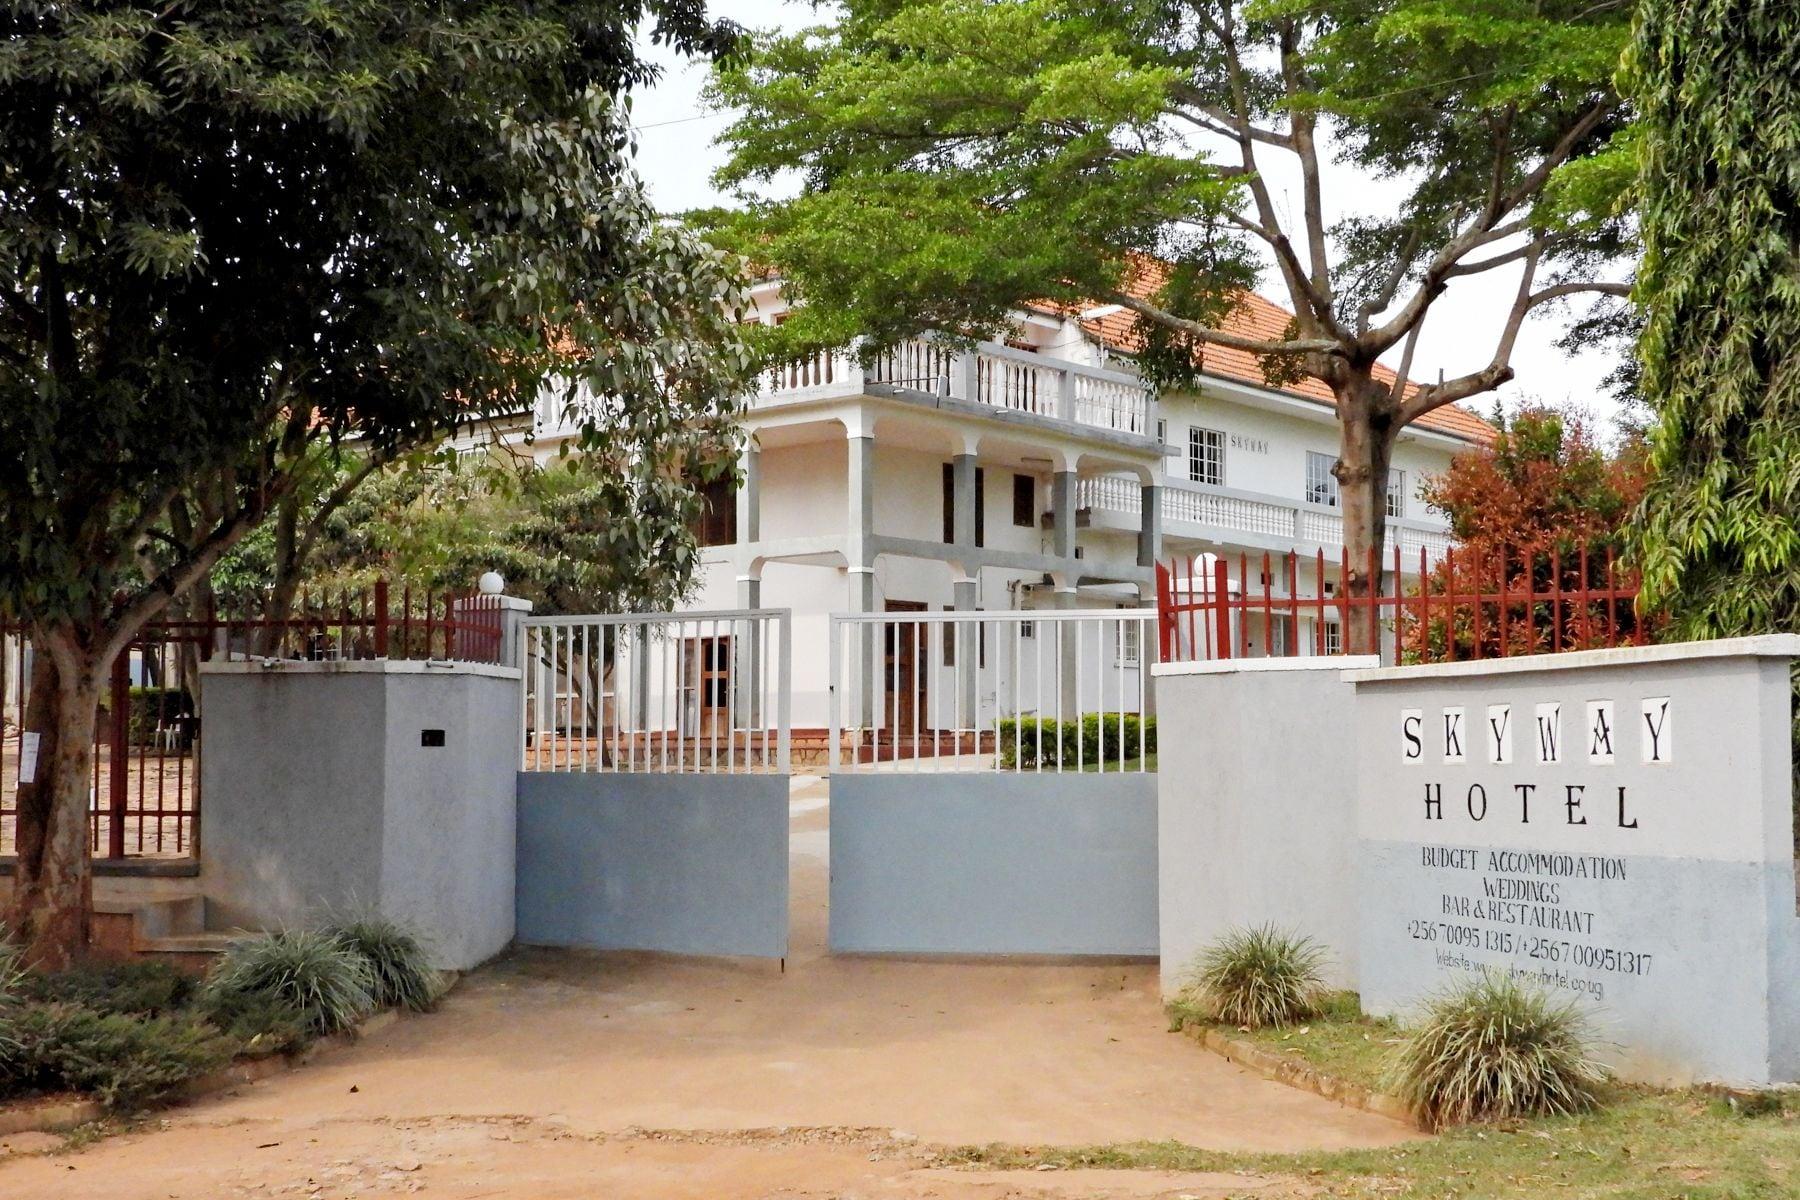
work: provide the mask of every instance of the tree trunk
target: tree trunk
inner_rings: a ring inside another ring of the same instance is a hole
[[[35,648],[24,730],[38,738],[35,778],[17,789],[17,859],[7,925],[24,947],[28,963],[46,970],[62,970],[85,951],[90,936],[91,886],[88,822],[96,713],[106,664],[93,664],[71,640],[60,649],[79,656],[77,671],[59,670],[41,631],[34,631]]]
[[[1340,454],[1334,473],[1339,482],[1347,590],[1353,601],[1382,594],[1386,529],[1386,493],[1394,440],[1398,430],[1388,387],[1366,374],[1358,374],[1335,386],[1340,420]],[[1343,631],[1343,645],[1347,654],[1380,654],[1380,624],[1372,630],[1369,610],[1352,606],[1349,615],[1349,628]]]

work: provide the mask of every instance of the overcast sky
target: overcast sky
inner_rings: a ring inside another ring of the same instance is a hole
[[[639,167],[657,206],[670,212],[731,201],[712,187],[709,178],[724,156],[712,143],[729,121],[729,114],[704,112],[700,97],[707,70],[647,46],[650,55],[665,66],[661,81],[635,95],[633,112],[640,138]],[[1517,286],[1518,275],[1506,268],[1477,277],[1458,279],[1433,307],[1416,355],[1414,378],[1434,379],[1440,369],[1452,376],[1486,365]],[[1512,358],[1517,378],[1498,394],[1509,408],[1527,397],[1588,411],[1607,424],[1614,408],[1600,384],[1613,367],[1611,355],[1593,352],[1571,357],[1554,344],[1569,312],[1549,306],[1527,320]],[[1325,195],[1333,216],[1381,211],[1402,194],[1393,183],[1362,178],[1352,169],[1328,166]],[[711,10],[753,28],[796,27],[818,20],[809,4],[769,0],[714,0]],[[1297,185],[1268,170],[1279,203],[1297,193]],[[1278,280],[1268,280],[1262,291],[1286,305]],[[1479,397],[1468,403],[1486,413],[1493,397]]]

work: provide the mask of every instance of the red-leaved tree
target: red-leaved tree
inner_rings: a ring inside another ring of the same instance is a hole
[[[1631,602],[1600,597],[1576,602],[1551,598],[1570,591],[1607,592],[1616,585],[1628,594],[1634,589],[1619,565],[1624,524],[1642,494],[1648,477],[1644,447],[1634,434],[1612,453],[1601,446],[1582,417],[1530,406],[1509,418],[1496,414],[1498,433],[1492,445],[1462,454],[1422,488],[1423,499],[1447,515],[1458,545],[1425,576],[1423,603],[1410,603],[1402,627],[1405,653],[1415,661],[1525,654],[1617,644],[1639,635],[1639,619]]]

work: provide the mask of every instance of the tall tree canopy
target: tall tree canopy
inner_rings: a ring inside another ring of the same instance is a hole
[[[1114,302],[1136,313],[1146,371],[1162,384],[1191,380],[1210,344],[1262,353],[1272,380],[1310,374],[1331,386],[1341,415],[1340,477],[1351,563],[1381,549],[1387,466],[1398,430],[1432,410],[1507,383],[1520,325],[1534,309],[1579,294],[1622,296],[1626,286],[1603,277],[1625,234],[1614,200],[1628,172],[1612,148],[1628,117],[1612,82],[1629,26],[1624,0],[1257,0],[845,0],[838,23],[758,41],[753,53],[717,75],[716,98],[743,113],[723,138],[732,155],[720,178],[743,188],[749,212],[728,220],[746,250],[775,265],[805,306],[781,331],[793,343],[889,342],[927,328],[991,335],[1025,301]],[[1481,331],[1480,366],[1440,382],[1412,379],[1412,353],[1429,312],[1463,277],[1510,271],[1517,297],[1499,327]],[[1234,300],[1268,265],[1296,317],[1282,338],[1253,337],[1228,327]],[[1346,172],[1394,180],[1401,199],[1386,210],[1334,218],[1324,170],[1334,150]],[[1372,368],[1390,350],[1399,355],[1399,381],[1382,381]],[[1290,172],[1298,191],[1285,195],[1268,172]],[[798,175],[798,196],[766,198]]]
[[[0,0],[0,462],[0,610],[26,620],[38,651],[27,723],[41,737],[38,779],[19,788],[19,854],[10,919],[42,961],[63,961],[84,942],[89,877],[85,829],[95,701],[107,667],[133,636],[320,466],[319,445],[354,440],[365,462],[378,465],[480,416],[529,408],[548,379],[585,422],[584,444],[655,447],[731,404],[750,365],[731,313],[738,300],[738,264],[659,222],[635,181],[621,92],[649,75],[631,40],[642,23],[689,53],[725,50],[736,30],[707,21],[697,0],[413,4],[394,0],[60,3]]]
[[[1641,510],[1636,546],[1644,574],[1646,601],[1668,610],[1677,636],[1696,638],[1800,628],[1800,280],[1800,7],[1775,0],[1643,0],[1624,78],[1643,117],[1641,192],[1645,255],[1637,295],[1647,321],[1639,352],[1643,393],[1655,417],[1651,433],[1655,476]]]

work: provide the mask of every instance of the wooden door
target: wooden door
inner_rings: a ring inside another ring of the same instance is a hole
[[[729,635],[686,638],[686,675],[692,703],[689,712],[689,736],[697,738],[726,737],[730,734],[731,640]]]
[[[926,694],[929,633],[925,626],[910,621],[885,624],[884,671],[886,695],[883,730],[909,736],[921,730],[921,722],[927,710]],[[885,610],[894,613],[923,612],[928,609],[926,603],[890,600],[885,603]]]

